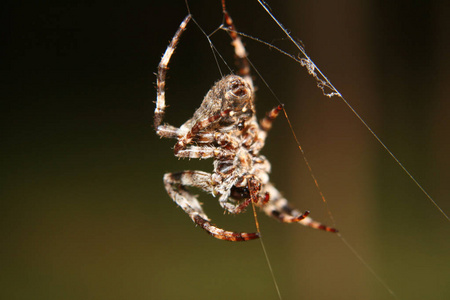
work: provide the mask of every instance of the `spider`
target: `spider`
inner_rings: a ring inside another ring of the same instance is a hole
[[[244,241],[256,239],[260,236],[259,232],[253,233],[228,231],[213,225],[195,196],[189,191],[188,187],[198,188],[218,198],[219,203],[225,211],[234,214],[242,213],[250,203],[261,208],[268,215],[282,222],[289,223],[299,223],[303,225],[332,232],[338,231],[315,221],[308,217],[309,211],[302,213],[292,208],[287,201],[269,180],[271,165],[265,157],[259,154],[264,145],[267,134],[272,127],[272,123],[283,109],[282,105],[275,107],[258,123],[255,114],[254,89],[245,47],[237,34],[232,20],[222,0],[224,19],[228,27],[234,48],[239,75],[228,75],[217,81],[207,93],[201,105],[190,119],[178,128],[168,124],[162,124],[165,111],[165,80],[169,62],[182,35],[192,17],[189,13],[182,22],[167,48],[158,66],[157,81],[157,98],[154,116],[154,125],[156,132],[160,137],[177,139],[174,149],[174,155],[179,158],[213,159],[213,173],[196,170],[165,174],[163,178],[166,191],[176,204],[182,208],[195,223],[215,238],[231,241]]]

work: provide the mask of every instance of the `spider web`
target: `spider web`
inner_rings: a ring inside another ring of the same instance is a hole
[[[281,56],[287,57],[289,62],[283,64],[279,63],[279,68],[282,70],[286,70],[291,68],[295,65],[304,67],[309,75],[315,80],[317,85],[325,96],[337,98],[343,101],[352,114],[354,114],[357,118],[376,140],[394,160],[401,169],[405,172],[407,177],[418,187],[425,196],[439,211],[448,221],[448,217],[444,210],[440,207],[409,171],[403,165],[375,133],[364,120],[342,95],[330,82],[318,68],[311,58],[307,55],[303,45],[282,25],[274,15],[273,11],[262,1],[258,1],[260,8],[255,7],[243,9],[244,11],[249,10],[260,15],[263,15],[266,20],[266,24],[270,23],[270,19],[281,30],[278,34],[278,40],[275,41],[265,38],[263,33],[254,33],[250,30],[245,29],[241,32],[242,24],[245,24],[245,20],[239,19],[234,12],[239,11],[232,8],[233,2],[230,1],[228,9],[236,24],[239,33],[247,45],[247,50],[250,54],[250,58],[254,66],[256,72],[261,74],[264,76],[257,79],[259,91],[257,92],[258,101],[257,105],[260,112],[262,110],[260,106],[261,92],[269,90],[269,94],[273,92],[276,98],[281,99],[284,104],[286,104],[286,109],[289,114],[294,124],[290,125],[294,135],[299,132],[302,140],[304,139],[303,129],[299,129],[295,122],[302,117],[304,113],[298,113],[295,105],[298,105],[298,101],[323,101],[315,95],[315,100],[305,99],[301,96],[296,96],[300,99],[289,100],[292,102],[288,102],[288,98],[283,92],[279,93],[278,80],[273,80],[269,70],[268,72],[264,67],[264,62],[258,61],[254,54],[255,51],[264,51],[269,50],[271,55],[275,52],[281,53]],[[221,75],[226,74],[229,69],[233,69],[233,62],[226,58],[230,58],[230,50],[225,50],[220,45],[220,40],[225,39],[221,35],[219,42],[216,38],[222,30],[218,27],[212,30],[207,30],[205,25],[201,22],[197,23],[206,36],[212,37],[210,41],[214,49],[219,49],[212,52],[216,54],[215,60],[219,67],[217,68]],[[325,175],[325,180],[322,179],[326,173],[319,168],[318,172],[316,167],[318,159],[313,157],[312,162],[314,173],[310,170],[303,180],[307,180],[306,177],[313,176],[315,182],[317,182],[314,174],[318,174],[319,179],[321,183],[321,188],[319,188],[319,193],[322,194],[322,187],[325,187],[325,191],[328,190],[327,185],[328,179]],[[343,219],[344,218],[348,217],[336,211],[337,211],[338,201],[328,195],[327,198],[332,199],[330,204],[333,208],[333,216],[334,214],[341,224]],[[385,280],[381,280],[382,274],[377,270],[376,272],[372,270],[372,267],[368,266],[369,270],[376,276],[390,293],[393,294],[392,290],[386,285]],[[353,253],[367,265],[367,263],[361,258],[359,248],[357,252],[341,235],[342,241],[350,248]],[[298,201],[292,198],[298,191],[294,192],[290,191],[288,196],[297,206],[300,205]],[[363,92],[360,95],[368,102],[373,96]],[[192,4],[189,3],[190,6],[195,19],[201,14],[192,9]],[[284,43],[285,44],[290,44],[291,49],[285,50],[279,45]],[[298,175],[294,175],[295,179],[291,179],[290,184],[298,184]],[[343,188],[348,193],[354,193],[356,188],[353,186],[347,189]],[[314,148],[310,151],[307,147],[306,151],[309,157],[316,152]],[[272,175],[272,178],[275,184],[279,184],[276,178],[280,174],[275,172],[276,176]],[[298,81],[294,78],[289,78],[290,84],[298,84]],[[356,101],[358,107],[365,109],[364,104],[361,102]],[[268,155],[273,164],[274,172],[277,167],[272,157]],[[267,87],[263,87],[264,78],[270,78],[266,81],[268,82]],[[299,155],[289,152],[288,157],[293,158]],[[295,138],[298,148],[303,152],[297,138]],[[370,149],[376,148],[374,144],[368,144]],[[309,135],[317,136],[321,135],[316,132]],[[309,169],[309,163],[305,156],[302,157],[306,160]],[[366,209],[370,209],[371,204],[367,204]],[[298,172],[299,168],[297,165],[294,169]],[[364,143],[367,143],[366,138],[362,138]],[[365,194],[364,198],[370,198],[369,195]],[[305,87],[305,84],[301,82],[301,87]],[[327,168],[331,164],[328,159]],[[271,139],[269,137],[268,144],[271,144]],[[293,44],[297,50],[291,48]],[[351,84],[358,84],[354,80]],[[361,176],[357,174],[352,174],[352,176]],[[350,237],[354,240],[356,235]],[[330,210],[326,209],[331,216]],[[302,76],[304,75],[296,75],[296,77]],[[323,139],[318,141],[323,143]],[[362,217],[367,217],[367,212],[366,214]],[[337,175],[335,174],[330,176],[332,177]],[[258,25],[263,23],[257,22]],[[350,116],[346,116],[346,118],[350,118]],[[267,145],[267,149],[271,146]],[[338,147],[331,146],[336,149]],[[324,195],[321,199],[325,199]],[[337,227],[341,229],[341,225]],[[355,244],[353,240],[351,244]],[[395,217],[391,216],[392,220]],[[312,96],[308,96],[304,98],[311,97]],[[279,142],[281,140],[275,140]],[[339,112],[342,113],[341,109]],[[302,209],[306,207],[301,207]]]

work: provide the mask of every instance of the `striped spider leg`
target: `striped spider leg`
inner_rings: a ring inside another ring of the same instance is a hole
[[[223,1],[223,11],[235,51],[240,75],[227,75],[214,84],[205,96],[201,105],[190,119],[178,128],[168,124],[162,124],[165,111],[165,80],[168,64],[184,30],[191,19],[191,15],[186,16],[167,48],[159,64],[157,78],[157,98],[154,119],[154,124],[157,134],[161,137],[178,139],[174,149],[174,156],[181,158],[213,159],[213,173],[199,171],[184,171],[176,173],[168,173],[164,175],[164,184],[168,194],[189,216],[196,224],[218,239],[233,241],[245,241],[258,238],[260,233],[235,232],[222,229],[212,224],[195,196],[189,192],[188,187],[198,188],[219,198],[219,203],[225,211],[234,214],[242,213],[251,202],[263,209],[268,215],[287,223],[299,222],[304,225],[333,232],[337,231],[314,221],[308,217],[309,212],[302,213],[291,208],[287,202],[269,181],[270,164],[265,157],[259,154],[264,145],[267,134],[279,112],[284,108],[280,105],[273,109],[258,123],[255,115],[254,98],[254,90],[245,48],[235,31],[233,23],[225,8]]]

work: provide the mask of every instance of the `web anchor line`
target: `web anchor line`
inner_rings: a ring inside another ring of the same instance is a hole
[[[304,49],[298,42],[294,40],[285,28],[275,17],[268,8],[266,3],[262,0],[257,1],[297,48],[302,53],[297,56],[293,55],[282,50],[271,44],[251,36],[244,33],[237,32],[234,28],[230,28],[224,25],[225,22],[210,34],[205,33],[199,24],[194,19],[193,21],[200,29],[206,37],[208,41],[219,69],[220,71],[219,60],[223,61],[228,69],[233,73],[231,69],[219,52],[211,42],[210,37],[219,30],[222,30],[252,39],[269,47],[276,50],[289,57],[307,69],[308,73],[316,80],[318,86],[322,91],[324,95],[330,98],[336,96],[340,98],[380,144],[388,153],[415,184],[426,196],[429,200],[444,216],[449,222],[450,220],[448,216],[425,190],[421,185],[411,174],[381,140],[363,119],[333,85],[309,57]],[[344,238],[341,234],[338,234],[339,238],[383,286],[394,298],[397,298],[393,291],[374,270]],[[278,296],[281,300],[281,294],[279,289],[266,251],[262,239],[261,243],[277,292]],[[273,94],[274,93],[253,65],[249,59],[249,62],[258,75]],[[259,225],[255,215],[255,221],[257,228],[257,232],[260,233]],[[283,111],[289,124],[290,123],[286,111],[283,106]],[[298,141],[296,142],[303,156],[305,155]],[[333,216],[327,206],[328,211],[334,224]],[[325,203],[326,201],[320,191],[319,191]],[[314,180],[318,189],[319,188],[316,180]],[[281,103],[275,95],[273,96]]]
[[[449,217],[418,181],[412,175],[387,146],[382,141],[378,136],[371,128],[354,109],[349,103],[334,86],[322,72],[314,63],[307,54],[303,47],[296,41],[292,37],[286,29],[275,17],[271,12],[263,0],[257,0],[262,7],[285,34],[290,41],[295,45],[305,58],[295,58],[302,66],[307,68],[309,74],[315,78],[318,86],[323,92],[325,96],[330,97],[336,96],[341,99],[372,135],[403,171],[423,193],[427,198],[440,212],[448,221],[450,221]],[[331,90],[329,93],[325,91],[325,87]]]

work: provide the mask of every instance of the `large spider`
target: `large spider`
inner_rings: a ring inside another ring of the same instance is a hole
[[[201,159],[212,158],[214,169],[212,173],[200,171],[186,171],[164,174],[164,184],[168,194],[189,216],[197,224],[215,238],[231,241],[245,241],[258,238],[260,233],[231,232],[220,228],[210,223],[195,195],[191,194],[186,187],[195,187],[219,197],[219,204],[228,212],[234,214],[241,213],[252,202],[263,209],[266,214],[286,223],[299,223],[303,225],[332,232],[338,231],[311,219],[307,210],[303,213],[291,208],[288,202],[274,186],[269,182],[270,164],[266,158],[259,154],[264,145],[267,134],[274,120],[283,108],[281,104],[273,109],[258,123],[255,115],[254,90],[245,48],[222,1],[223,11],[235,51],[237,65],[239,69],[239,75],[228,75],[216,82],[206,95],[201,105],[190,119],[178,128],[168,124],[161,125],[165,111],[165,80],[168,64],[182,34],[191,18],[190,14],[183,20],[161,59],[157,75],[157,97],[154,121],[156,132],[160,137],[177,139],[174,149],[175,156],[181,158],[196,158]]]

